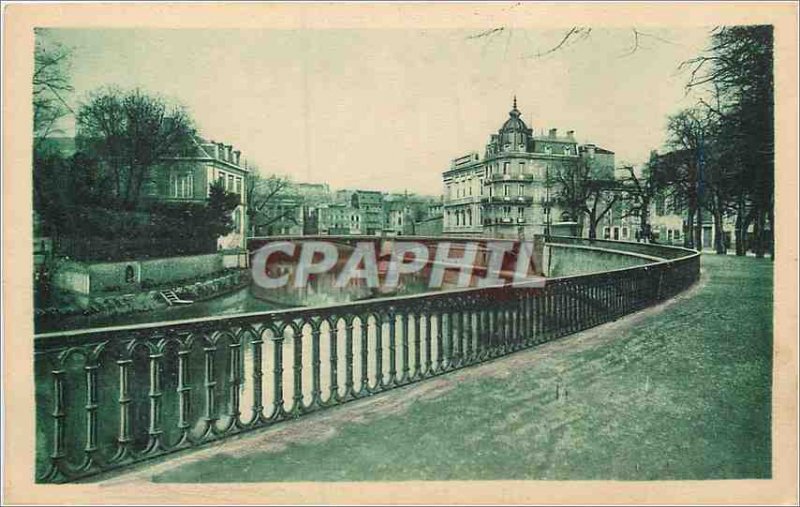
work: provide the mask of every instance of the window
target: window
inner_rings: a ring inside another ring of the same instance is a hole
[[[622,235],[623,239],[628,239],[629,237],[629,230],[627,227],[623,227],[622,231]]]
[[[241,195],[242,191],[242,179],[241,177],[237,177],[235,181],[236,185],[235,190],[236,193]]]
[[[548,145],[544,147],[544,152],[547,154],[551,154],[552,152],[552,148]]]
[[[504,186],[504,196],[509,196],[510,190],[509,186],[510,185],[506,184]]]
[[[176,198],[191,198],[193,195],[193,173],[189,172],[180,174],[174,172],[170,174],[170,196]]]
[[[226,188],[227,191],[233,191],[234,189],[234,176],[232,175],[228,175],[228,184]]]
[[[564,155],[568,155],[572,154],[572,151],[570,147],[569,146],[565,146],[563,149],[563,151]]]
[[[518,207],[518,215],[521,219],[524,215],[524,207]]]
[[[470,210],[467,211],[468,225],[472,226],[472,211]]]
[[[519,184],[518,187],[518,196],[524,196],[524,186],[523,184]]]
[[[135,270],[133,266],[129,264],[126,268],[125,273],[125,282],[128,283],[133,283],[136,281],[135,278]]]
[[[520,175],[525,173],[525,162],[520,161],[518,165],[519,169],[519,173]]]
[[[510,206],[506,206],[503,208],[504,216],[507,217],[510,215],[511,211],[511,207]]]
[[[503,174],[506,175],[508,174],[510,166],[510,162],[504,162],[503,165]]]

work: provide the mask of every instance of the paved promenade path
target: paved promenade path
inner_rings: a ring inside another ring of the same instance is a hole
[[[143,465],[117,476],[101,478],[108,484],[147,482],[189,482],[529,479],[616,479],[620,480],[762,478],[770,477],[770,397],[772,354],[772,263],[766,259],[703,255],[701,281],[677,299],[620,320],[530,350],[217,444]]]

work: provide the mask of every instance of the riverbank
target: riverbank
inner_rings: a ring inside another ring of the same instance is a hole
[[[180,284],[158,287],[135,293],[113,293],[99,294],[84,302],[80,302],[68,295],[64,296],[58,305],[45,309],[38,309],[34,311],[35,328],[37,333],[94,327],[101,327],[187,318],[208,315],[208,312],[225,313],[238,305],[234,302],[249,296],[250,270],[229,269],[203,280],[190,281]],[[160,293],[165,290],[173,290],[180,299],[193,301],[193,304],[171,306]],[[274,309],[275,305],[252,305],[260,308]],[[234,294],[233,298],[226,297]]]

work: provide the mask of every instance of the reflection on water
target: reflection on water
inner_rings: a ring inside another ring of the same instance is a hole
[[[80,329],[178,320],[265,311],[287,307],[253,297],[248,286],[232,293],[209,300],[186,305],[174,306],[145,312],[120,315],[99,315],[62,317],[36,323],[36,333]]]

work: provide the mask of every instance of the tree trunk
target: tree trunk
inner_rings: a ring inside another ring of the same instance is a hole
[[[651,237],[651,228],[649,222],[649,199],[643,201],[640,219],[640,238],[646,243],[650,243]]]
[[[703,215],[702,210],[698,205],[696,212],[696,225],[694,228],[694,235],[696,248],[699,252],[703,250]]]
[[[735,233],[736,237],[735,242],[735,252],[737,256],[745,256],[745,248],[744,241],[745,233],[743,229],[744,220],[742,216],[743,212],[742,208],[738,209],[736,214]]]
[[[715,209],[713,215],[715,231],[714,239],[715,245],[715,252],[722,255],[727,254],[727,248],[725,243],[725,239],[723,228],[722,213],[719,209]]]
[[[694,236],[694,223],[695,209],[690,206],[687,211],[686,229],[684,232],[684,240],[686,248],[695,249]]]
[[[765,253],[765,237],[764,230],[765,214],[763,209],[758,209],[756,216],[755,227],[755,254],[757,258],[763,258]]]
[[[743,196],[738,196],[736,208],[736,220],[735,227],[736,243],[735,248],[737,257],[746,255],[746,228],[747,230],[746,221],[747,223],[746,214],[746,204]]]

